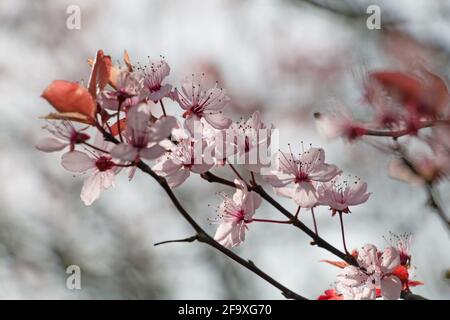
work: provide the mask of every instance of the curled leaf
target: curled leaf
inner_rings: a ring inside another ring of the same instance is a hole
[[[112,65],[111,59],[109,56],[105,56],[102,50],[98,50],[95,60],[92,61],[92,68],[90,77],[89,82],[89,91],[94,98],[96,98],[97,86],[101,91],[108,84],[110,77],[110,72]]]
[[[45,89],[41,96],[45,99],[60,113],[79,113],[94,121],[95,117],[96,107],[95,101],[87,89],[78,83],[61,80],[55,80]]]
[[[111,127],[111,133],[113,136],[117,136],[119,133],[119,125],[120,127],[120,132],[122,132],[123,133],[126,127],[126,125],[127,119],[125,118],[121,119],[120,118],[119,122],[114,123]]]
[[[389,93],[399,97],[404,102],[417,102],[421,100],[424,92],[424,88],[423,84],[420,79],[413,75],[402,72],[396,71],[378,71],[376,72],[372,72],[368,75],[371,79],[377,82]]]
[[[123,58],[125,63],[127,67],[129,72],[132,72],[133,71],[133,67],[127,51],[125,49],[124,53],[124,57]]]

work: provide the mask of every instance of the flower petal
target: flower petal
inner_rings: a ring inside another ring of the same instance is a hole
[[[256,209],[261,205],[262,199],[258,194],[252,191],[251,192],[247,194],[242,205],[242,209],[244,210],[245,214],[245,218],[246,220],[250,220],[253,216]]]
[[[312,183],[304,182],[300,183],[299,183],[293,193],[293,200],[300,206],[306,208],[310,208],[316,205],[318,196],[317,195],[316,191]]]
[[[70,144],[66,143],[54,138],[48,137],[40,139],[36,144],[35,147],[39,150],[45,152],[52,152],[59,151],[63,149]]]
[[[374,245],[370,244],[365,244],[358,252],[358,257],[357,259],[359,264],[363,267],[367,269],[367,268],[376,264],[378,259],[377,256],[377,249]]]
[[[121,143],[116,145],[111,149],[110,153],[112,157],[123,160],[124,161],[133,161],[137,158],[138,154],[138,149],[137,149],[133,146],[129,144],[123,143]]]
[[[140,150],[140,156],[145,159],[150,160],[156,159],[157,158],[164,154],[166,151],[164,148],[157,144],[153,146],[152,147],[146,148]]]
[[[400,255],[398,251],[398,250],[393,247],[389,247],[384,250],[384,251],[380,258],[380,266],[382,267],[381,271],[384,273],[391,273],[396,268],[400,265]]]
[[[63,155],[61,161],[62,166],[67,170],[73,172],[82,173],[86,171],[95,167],[95,159],[90,158],[87,154],[79,151],[71,151],[73,152],[68,152]]]
[[[170,187],[173,188],[180,186],[190,175],[190,171],[186,169],[182,168],[177,172],[175,173],[165,177]]]
[[[215,113],[213,114],[205,114],[204,117],[207,122],[213,127],[217,129],[226,129],[231,126],[232,120],[224,116],[220,113]]]
[[[226,222],[222,222],[219,226],[214,237],[215,240],[224,246],[228,248],[236,247],[245,240],[245,224],[243,223]]]
[[[102,177],[100,172],[98,172],[93,175],[85,179],[81,192],[80,196],[84,204],[87,206],[91,205],[93,202],[99,198],[102,187]]]
[[[398,300],[400,297],[402,288],[402,284],[400,280],[395,276],[385,276],[381,281],[381,294],[384,299],[389,300]]]
[[[338,274],[337,278],[339,282],[340,283],[346,286],[360,286],[366,283],[368,276],[365,274],[358,268],[354,266],[347,266]]]

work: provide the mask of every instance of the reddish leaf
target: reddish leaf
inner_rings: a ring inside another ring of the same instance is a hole
[[[123,58],[125,63],[127,67],[129,72],[132,72],[133,71],[133,67],[127,51],[125,49],[124,53],[124,57]]]
[[[421,99],[424,91],[424,87],[420,79],[413,75],[401,72],[395,71],[379,71],[377,72],[371,72],[369,75],[370,78],[376,81],[387,91],[392,94],[397,95],[402,99],[404,103],[413,101],[418,103]]]
[[[117,77],[119,72],[118,68],[112,65],[112,61],[110,56],[104,56],[104,63],[106,66],[108,70],[108,84],[112,86],[114,88],[116,88]],[[93,67],[95,63],[95,59],[88,59],[87,61],[90,66]]]
[[[97,85],[101,91],[108,83],[110,78],[110,72],[112,65],[111,59],[109,56],[105,56],[102,50],[98,50],[96,58],[92,63],[92,68],[90,77],[89,82],[89,91],[94,98],[96,97]]]
[[[405,266],[399,265],[392,273],[392,275],[396,276],[404,283],[406,283],[407,282],[409,278],[409,274],[408,270]]]
[[[120,124],[120,129],[121,133],[123,133],[126,127],[126,118],[122,118],[124,119],[120,119],[120,121],[115,123],[111,126],[111,133],[113,136],[117,136],[119,133],[119,127]],[[117,124],[119,123],[119,125]]]
[[[438,113],[442,112],[444,108],[449,104],[450,98],[449,90],[445,81],[439,76],[433,73],[425,68],[422,68],[422,73],[424,74],[427,87],[425,94],[427,95],[424,98],[427,105],[426,107],[430,108],[434,113]]]
[[[317,300],[343,300],[343,296],[337,293],[335,289],[327,289],[329,290],[325,290],[323,295],[320,295]]]
[[[413,287],[417,286],[424,285],[424,283],[420,281],[408,281],[408,285],[409,287]]]
[[[382,296],[381,293],[381,289],[380,288],[376,288],[376,297],[379,298]]]
[[[67,112],[78,113],[84,115],[91,119],[95,118],[96,105],[93,98],[87,89],[78,83],[61,80],[55,80],[44,91],[41,96],[45,99],[58,111],[62,113],[69,113]]]

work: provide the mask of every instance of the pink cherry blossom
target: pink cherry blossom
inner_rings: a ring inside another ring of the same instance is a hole
[[[225,131],[225,142],[224,146],[229,150],[233,150],[233,154],[236,154],[238,158],[236,163],[244,164],[245,168],[250,171],[259,173],[262,167],[267,167],[270,163],[270,157],[264,162],[262,157],[269,157],[269,151],[271,140],[273,125],[269,128],[261,121],[261,116],[259,111],[255,111],[248,120],[241,120],[240,122],[234,123]],[[229,152],[227,156],[231,155]]]
[[[372,193],[367,192],[367,185],[365,182],[361,182],[359,179],[353,182],[346,180],[339,182],[339,177],[328,182],[321,184],[318,188],[318,192],[319,196],[317,204],[329,206],[333,213],[333,216],[336,212],[349,213],[350,211],[349,207],[361,204],[367,201],[371,194]]]
[[[246,185],[243,181],[235,179],[235,183],[237,187],[236,191],[232,198],[223,193],[218,194],[223,200],[218,209],[218,218],[219,226],[214,237],[214,239],[224,246],[229,248],[237,246],[245,240],[245,233],[248,228],[247,224],[251,222],[256,209],[261,205],[262,200],[260,196],[253,191],[249,192]]]
[[[136,105],[143,100],[142,94],[143,82],[142,75],[138,73],[134,72],[130,72],[124,69],[120,71],[117,77],[116,86],[113,90],[104,90],[100,92],[99,98],[99,102],[102,108],[108,109],[112,110],[117,111],[120,105],[122,110],[127,110],[132,107]]]
[[[222,115],[222,111],[230,99],[226,94],[224,89],[216,86],[209,89],[202,87],[201,81],[196,82],[194,75],[193,74],[192,79],[185,78],[181,84],[181,92],[176,88],[172,96],[172,97],[185,111],[183,116],[186,120],[185,125],[188,130],[193,131],[194,122],[203,118],[216,129],[225,129],[229,127],[232,120]]]
[[[411,253],[412,235],[409,233],[407,233],[399,235],[392,233],[390,233],[390,235],[389,240],[385,238],[390,245],[395,248],[396,248],[399,253],[400,257],[400,264],[403,266],[409,266],[411,259]]]
[[[113,161],[111,156],[96,149],[89,155],[80,151],[73,151],[65,153],[62,157],[61,163],[64,168],[72,172],[79,173],[93,173],[85,179],[83,185],[80,196],[84,204],[88,206],[98,199],[102,190],[104,190],[114,186],[115,175],[117,174],[120,169]],[[94,146],[102,150],[111,150],[112,144],[104,141],[100,134],[98,135]]]
[[[39,140],[35,146],[39,150],[45,152],[51,152],[63,150],[65,147],[70,146],[70,151],[73,151],[75,149],[75,145],[85,142],[90,139],[89,135],[83,132],[88,128],[83,128],[78,130],[68,121],[62,121],[62,123],[49,125],[44,127],[53,137],[46,137]]]
[[[381,295],[384,299],[391,300],[395,300],[399,299],[402,288],[401,280],[397,277],[391,274],[400,264],[400,255],[396,248],[390,247],[386,248],[381,254],[373,244],[366,244],[358,253],[357,261],[360,267],[350,266],[345,267],[337,277],[338,281],[337,286],[338,291],[343,294],[344,299],[376,299],[376,289],[380,289]]]
[[[148,98],[152,101],[156,102],[160,100],[168,95],[172,88],[171,84],[162,84],[164,78],[168,76],[170,72],[170,68],[166,61],[162,60],[156,61],[151,61],[149,65],[145,68],[144,73],[144,90],[148,92]]]
[[[332,179],[342,171],[337,166],[325,163],[325,154],[323,149],[319,148],[312,148],[296,156],[292,153],[279,152],[277,160],[277,169],[264,175],[263,179],[273,186],[276,193],[279,195],[291,198],[300,206],[310,208],[317,204],[318,196],[316,188],[317,182],[326,182]]]
[[[346,112],[342,112],[341,114],[337,115],[322,114],[318,113],[314,115],[316,119],[316,125],[318,130],[321,135],[329,139],[334,139],[340,137],[344,138],[350,141],[354,140],[364,135],[367,131],[365,125],[355,120]]]
[[[145,103],[143,103],[130,109],[127,115],[127,126],[124,134],[125,142],[116,145],[111,151],[111,155],[116,158],[126,161],[136,161],[142,158],[151,160],[160,157],[166,150],[158,143],[170,136],[172,130],[176,124],[175,118],[171,116],[167,116],[153,122],[150,121],[151,117],[151,114],[148,107]]]
[[[186,133],[178,133],[180,139],[170,147],[170,151],[161,157],[157,163],[152,168],[157,174],[165,178],[170,186],[174,188],[179,186],[193,173],[199,174],[204,173],[211,169],[214,165],[213,158],[208,161],[203,157],[203,153],[209,153],[208,149],[213,149],[214,147],[207,144],[208,143],[204,140],[197,142]],[[200,144],[201,149],[197,153],[195,143]]]
[[[336,287],[336,291],[342,296],[344,300],[375,300],[376,298],[376,290],[373,290],[367,286],[347,286],[340,283],[338,283]]]

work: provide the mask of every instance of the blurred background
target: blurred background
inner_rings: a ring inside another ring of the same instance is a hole
[[[425,204],[426,196],[423,190],[391,179],[387,174],[388,157],[365,143],[350,144],[340,141],[327,141],[319,136],[313,120],[313,112],[331,110],[342,104],[363,115],[361,77],[368,69],[405,67],[415,61],[423,62],[447,80],[450,73],[450,1],[350,1],[293,0],[129,1],[48,1],[0,0],[0,189],[0,298],[77,299],[83,298],[104,299],[282,299],[278,291],[216,251],[198,243],[152,246],[155,242],[186,237],[194,234],[155,183],[145,175],[138,174],[130,184],[123,174],[113,189],[107,191],[90,207],[85,207],[79,198],[83,177],[75,177],[60,167],[60,154],[43,154],[32,147],[42,134],[40,117],[52,109],[39,95],[53,79],[88,80],[90,70],[86,62],[100,48],[119,61],[125,48],[134,62],[147,63],[147,55],[154,59],[163,54],[171,67],[170,82],[175,85],[187,74],[206,72],[208,79],[217,80],[228,90],[233,100],[229,113],[236,119],[261,109],[264,119],[280,129],[281,147],[302,141],[324,147],[329,161],[367,181],[373,195],[366,204],[356,208],[346,218],[348,247],[355,248],[370,242],[382,247],[387,245],[382,235],[409,232],[413,234],[412,250],[415,278],[426,283],[412,291],[433,299],[450,299],[450,284],[444,273],[450,268],[449,232]],[[282,225],[252,224],[245,244],[235,250],[279,281],[300,294],[314,299],[333,283],[338,270],[319,260],[335,258],[325,251],[309,245],[309,238],[294,228]],[[207,222],[218,200],[214,193],[223,188],[205,183],[198,177],[193,177],[175,192],[199,223],[213,234],[216,229]],[[320,235],[340,248],[339,220],[324,209],[317,211]],[[82,290],[67,290],[65,268],[73,264],[80,266]],[[382,30],[369,30],[366,26],[368,4],[378,4],[381,9]],[[66,26],[68,5],[78,5],[81,9],[81,30],[69,30]],[[271,207],[265,205],[258,211],[261,217],[279,218]],[[444,204],[450,204],[450,188],[444,184],[441,191]],[[296,210],[291,200],[279,199],[288,209]],[[226,169],[215,169],[218,175],[232,177]],[[310,217],[305,213],[299,218],[311,225]],[[180,112],[176,105],[168,105],[169,112]]]

